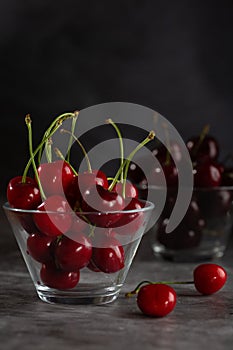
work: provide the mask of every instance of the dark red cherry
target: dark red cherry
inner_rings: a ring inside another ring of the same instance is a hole
[[[217,141],[214,137],[210,135],[206,135],[202,141],[200,141],[200,137],[193,137],[189,139],[186,143],[188,149],[190,153],[191,159],[194,161],[199,161],[202,159],[217,160],[217,159],[219,155],[219,146]]]
[[[40,271],[41,282],[48,287],[57,289],[62,290],[71,289],[75,287],[79,281],[80,276],[80,272],[78,271],[73,272],[65,271],[62,270],[56,267],[57,266],[53,263],[48,263],[50,264],[43,264]]]
[[[224,188],[219,187],[221,188],[211,189],[206,189],[202,191],[198,191],[198,204],[200,208],[202,215],[206,218],[214,218],[212,219],[226,215],[230,210],[232,206],[233,192],[233,190],[229,190]]]
[[[128,181],[126,181],[125,186],[125,191],[124,196],[127,198],[138,198],[138,190],[135,185]],[[124,186],[122,182],[119,182],[114,186],[112,191],[115,192],[120,193],[118,194],[123,195],[123,190]]]
[[[207,187],[205,188],[212,187],[217,187],[221,185],[221,181],[222,177],[221,171],[218,165],[217,165],[213,162],[209,161],[207,162],[199,163],[195,166],[194,173],[194,183],[195,187],[202,187],[200,188]]]
[[[18,176],[13,178],[9,181],[7,188],[7,199],[11,207],[21,209],[29,210],[36,209],[36,208],[41,202],[41,197],[39,189],[35,180],[29,177],[26,177],[26,182],[22,182],[22,176]]]
[[[53,260],[53,250],[55,239],[52,237],[50,237],[39,232],[35,232],[28,236],[27,243],[27,251],[29,255],[37,261],[43,263],[47,263]]]
[[[57,195],[48,197],[42,204],[40,204],[37,209],[37,212],[33,214],[35,224],[41,232],[49,236],[58,236],[67,232],[70,228],[72,224],[72,218],[71,214],[69,210],[69,205],[64,197]]]
[[[79,175],[74,177],[67,188],[65,194],[66,192],[66,197],[69,203],[72,208],[80,206],[82,199],[83,192],[88,188],[92,186],[97,185],[101,186],[107,189],[108,187],[108,181],[106,175],[100,170],[94,170],[91,172],[87,171],[83,173],[79,173]]]
[[[73,170],[67,162],[62,160],[58,160],[50,163],[43,163],[39,165],[38,172],[39,178],[44,192],[46,196],[55,195],[64,195],[66,192],[68,187],[73,179],[74,175]]]
[[[168,223],[168,219],[166,219],[161,222],[158,225],[157,237],[158,241],[166,247],[166,248],[171,249],[177,250],[194,248],[198,246],[199,245],[201,241],[202,235],[201,229],[195,228],[193,229],[187,226],[183,220],[173,231],[168,233],[166,232],[166,228]]]
[[[59,241],[55,249],[54,255],[55,255],[56,262],[61,269],[65,271],[75,271],[79,270],[88,265],[92,254],[92,247],[91,242],[85,235],[80,233],[79,235],[76,235],[76,240],[73,240],[63,235]]]
[[[129,198],[125,201],[126,205],[120,219],[116,222],[114,226],[117,234],[130,235],[134,235],[137,231],[143,224],[144,220],[144,213],[142,209],[146,205],[141,201],[137,198],[133,198],[131,199]]]
[[[100,227],[111,227],[122,215],[121,211],[123,210],[125,205],[123,197],[117,193],[112,191],[109,191],[101,186],[98,185],[90,187],[84,193],[82,204],[82,212],[94,212],[85,215],[91,222],[93,224]],[[115,213],[108,213],[113,212]]]
[[[168,161],[170,162],[165,162],[158,166],[152,169],[152,170],[149,176],[149,182],[151,185],[160,187],[163,186],[163,177],[164,175],[166,181],[166,185],[169,187],[176,187],[178,184],[178,172],[176,167],[173,161]]]
[[[93,250],[92,259],[93,263],[97,268],[103,272],[108,273],[112,273],[116,272],[120,270],[124,267],[124,250],[120,242],[113,237],[104,237],[102,241],[102,243],[101,247],[94,247]]]

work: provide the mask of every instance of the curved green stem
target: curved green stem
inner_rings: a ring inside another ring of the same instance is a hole
[[[33,162],[36,155],[43,147],[45,142],[47,142],[50,137],[55,133],[60,126],[61,125],[61,121],[57,121],[56,125],[54,129],[47,137],[42,140],[40,144],[39,144],[34,152],[30,155],[30,159],[28,161],[24,170],[22,178],[22,182],[24,182],[26,181],[26,177],[29,169],[32,163]]]
[[[125,295],[126,297],[130,297],[138,293],[142,285],[147,284],[160,284],[173,285],[190,284],[194,284],[194,281],[158,281],[154,282],[146,280],[145,280],[141,282],[140,282],[133,291],[129,292],[128,291]]]
[[[32,139],[32,135],[31,120],[30,115],[28,115],[25,117],[25,121],[28,129],[29,149],[30,155],[32,160],[32,164],[34,171],[37,182],[40,192],[42,200],[45,200],[46,198],[42,187],[41,184],[38,174],[36,165],[34,159],[33,152]]]
[[[83,153],[86,160],[88,171],[90,173],[92,173],[92,169],[90,161],[87,153],[84,147],[80,141],[72,132],[65,129],[61,129],[60,132],[62,133],[66,133],[72,136],[72,137],[78,144],[82,150]]]
[[[72,170],[75,175],[77,176],[78,174],[77,172],[73,167],[65,158],[60,150],[56,147],[55,146],[54,151],[58,158],[59,158],[65,162],[68,163]]]
[[[45,139],[48,139],[48,136],[51,135],[52,129],[57,126],[56,125],[59,121],[62,124],[64,120],[68,119],[69,118],[73,118],[77,116],[78,112],[76,111],[74,112],[67,112],[62,114],[55,118],[48,128],[45,132],[42,139],[43,145]],[[41,160],[42,150],[41,148],[40,151],[38,155],[38,162],[40,165]]]
[[[67,155],[66,159],[69,164],[70,162],[70,152],[72,144],[73,138],[73,137],[71,134],[70,137],[68,145]],[[73,135],[74,133],[76,124],[79,112],[77,111],[75,116],[72,120],[71,131]]]
[[[153,139],[154,139],[155,135],[154,131],[150,131],[149,135],[139,144],[137,146],[129,155],[127,158],[119,168],[113,180],[108,189],[110,191],[112,190],[117,182],[120,175],[123,170],[124,172],[124,183],[126,183],[126,180],[130,163],[132,160],[135,154],[144,146]]]
[[[122,136],[120,130],[117,125],[113,122],[111,118],[110,118],[105,121],[110,124],[114,127],[114,128],[118,136],[120,147],[120,164],[122,167],[124,160],[124,148]],[[123,183],[124,178],[123,177],[123,172],[121,172],[121,180],[119,180]],[[123,196],[124,198],[124,194],[123,192]]]
[[[208,124],[204,126],[199,137],[199,139],[193,150],[193,154],[196,155],[204,139],[209,132],[210,127]]]

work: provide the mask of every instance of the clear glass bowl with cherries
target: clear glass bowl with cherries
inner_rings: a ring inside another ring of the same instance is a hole
[[[174,261],[197,261],[222,257],[226,250],[232,237],[233,219],[233,159],[232,155],[227,156],[223,161],[220,161],[220,147],[216,138],[209,134],[209,129],[207,125],[203,129],[200,135],[188,139],[186,143],[193,165],[193,177],[194,187],[192,191],[192,197],[186,213],[177,227],[171,232],[167,233],[166,229],[177,197],[178,185],[178,174],[174,159],[170,157],[168,148],[161,144],[152,151],[159,161],[160,165],[151,169],[152,162],[145,158],[139,162],[144,164],[144,169],[147,169],[148,178],[138,166],[136,162],[131,163],[129,171],[129,179],[138,186],[142,198],[147,198],[148,190],[152,196],[155,207],[158,200],[160,192],[164,190],[160,185],[160,175],[162,171],[165,176],[167,185],[166,192],[167,190],[165,205],[159,218],[150,231],[151,242],[151,246],[155,256],[165,258]],[[169,140],[169,145],[172,149],[176,162],[181,161],[182,157],[179,147],[173,140]]]

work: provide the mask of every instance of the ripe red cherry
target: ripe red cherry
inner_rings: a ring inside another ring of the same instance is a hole
[[[37,207],[37,212],[33,214],[35,224],[41,232],[49,236],[58,236],[65,233],[70,229],[72,222],[72,217],[69,211],[69,205],[64,197],[57,195],[49,197],[41,204]]]
[[[138,190],[131,182],[127,181],[125,184],[125,197],[128,198],[138,198]],[[121,196],[123,193],[123,183],[119,182],[114,186],[112,191],[115,192],[119,193]]]
[[[38,175],[44,192],[46,196],[62,194],[61,195],[65,193],[74,176],[73,170],[67,162],[62,160],[58,160],[50,163],[42,163],[38,168]]]
[[[61,269],[65,271],[76,271],[88,265],[92,254],[92,246],[90,240],[84,235],[80,233],[79,235],[76,235],[76,239],[75,241],[65,236],[62,236],[55,249],[54,255],[55,255],[56,262]]]
[[[177,168],[175,164],[171,159],[169,162],[163,161],[160,166],[153,168],[149,175],[149,183],[152,185],[161,187],[163,183],[162,180],[163,173],[166,181],[166,185],[169,187],[176,187],[178,183],[178,172]]]
[[[83,192],[88,188],[92,186],[97,185],[101,186],[107,189],[108,187],[108,181],[106,176],[102,171],[98,170],[94,170],[90,172],[87,171],[83,173],[79,173],[79,175],[74,177],[70,183],[67,187],[65,192],[67,200],[72,208],[81,204]]]
[[[141,201],[137,198],[133,198],[131,199],[129,198],[125,201],[126,205],[119,220],[113,225],[115,227],[116,231],[118,234],[127,235],[132,235],[136,233],[136,232],[140,227],[143,223],[144,215],[143,211],[141,209],[145,206],[144,202]]]
[[[124,250],[120,242],[113,237],[106,237],[102,240],[102,244],[101,247],[93,247],[92,260],[94,266],[100,270],[106,273],[112,273],[116,272],[120,270],[124,267]]]
[[[52,261],[53,257],[53,249],[54,243],[55,241],[53,237],[50,237],[39,232],[35,232],[28,236],[27,243],[27,251],[29,255],[33,257],[36,261],[43,263],[46,263]]]
[[[41,281],[48,287],[62,290],[71,289],[75,287],[79,281],[80,276],[80,272],[78,271],[73,272],[65,271],[62,270],[56,267],[57,266],[53,263],[49,263],[51,264],[43,264],[41,268],[40,273]]]
[[[176,294],[175,290],[171,287],[167,285],[163,284],[147,284],[139,289],[137,300],[137,304],[139,308],[145,315],[149,316],[158,317],[162,317],[170,313],[174,308],[176,304]]]
[[[18,176],[13,178],[9,181],[7,188],[7,198],[10,205],[10,206],[15,208],[29,210],[36,209],[36,208],[41,202],[41,198],[39,189],[35,180],[29,177],[26,177],[26,182],[22,182],[22,176]]]
[[[195,268],[193,273],[194,279],[194,284],[197,290],[198,291],[202,294],[209,295],[214,293],[221,289],[224,285],[227,279],[227,274],[224,268],[216,264],[210,263],[206,263],[200,265]]]
[[[194,181],[195,187],[207,187],[205,188],[212,187],[217,187],[221,185],[221,181],[222,177],[221,171],[218,166],[214,163],[209,161],[207,162],[202,162],[197,164],[194,170]]]
[[[115,192],[109,191],[101,186],[97,185],[89,188],[84,192],[82,204],[82,212],[98,212],[91,214],[85,214],[90,221],[97,226],[102,227],[111,227],[120,218],[122,214],[121,212],[124,208],[124,200],[122,196]],[[114,213],[107,213],[109,212],[116,212]]]
[[[200,140],[200,136],[190,138],[186,143],[188,149],[192,160],[195,161],[199,160],[204,159],[216,160],[218,158],[219,154],[219,146],[217,141],[214,137],[210,135],[206,135],[202,141],[201,143]]]

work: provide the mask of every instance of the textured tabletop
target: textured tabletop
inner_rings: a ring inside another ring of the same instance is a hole
[[[145,316],[138,310],[135,298],[126,298],[124,294],[134,288],[139,281],[146,279],[156,280],[189,279],[196,264],[192,263],[176,263],[155,259],[152,255],[149,245],[148,236],[144,237],[119,298],[113,303],[102,306],[71,306],[47,304],[39,300],[36,293],[10,228],[2,212],[1,211],[0,258],[0,347],[5,350],[20,349],[24,350],[97,349],[175,349],[184,350],[202,349],[206,347],[213,349],[232,349],[233,337],[233,245],[231,245],[223,259],[214,261],[225,267],[228,273],[228,279],[224,288],[217,293],[210,296],[202,296],[196,292],[192,285],[176,286],[177,296],[177,304],[173,312],[163,318],[150,318]]]

